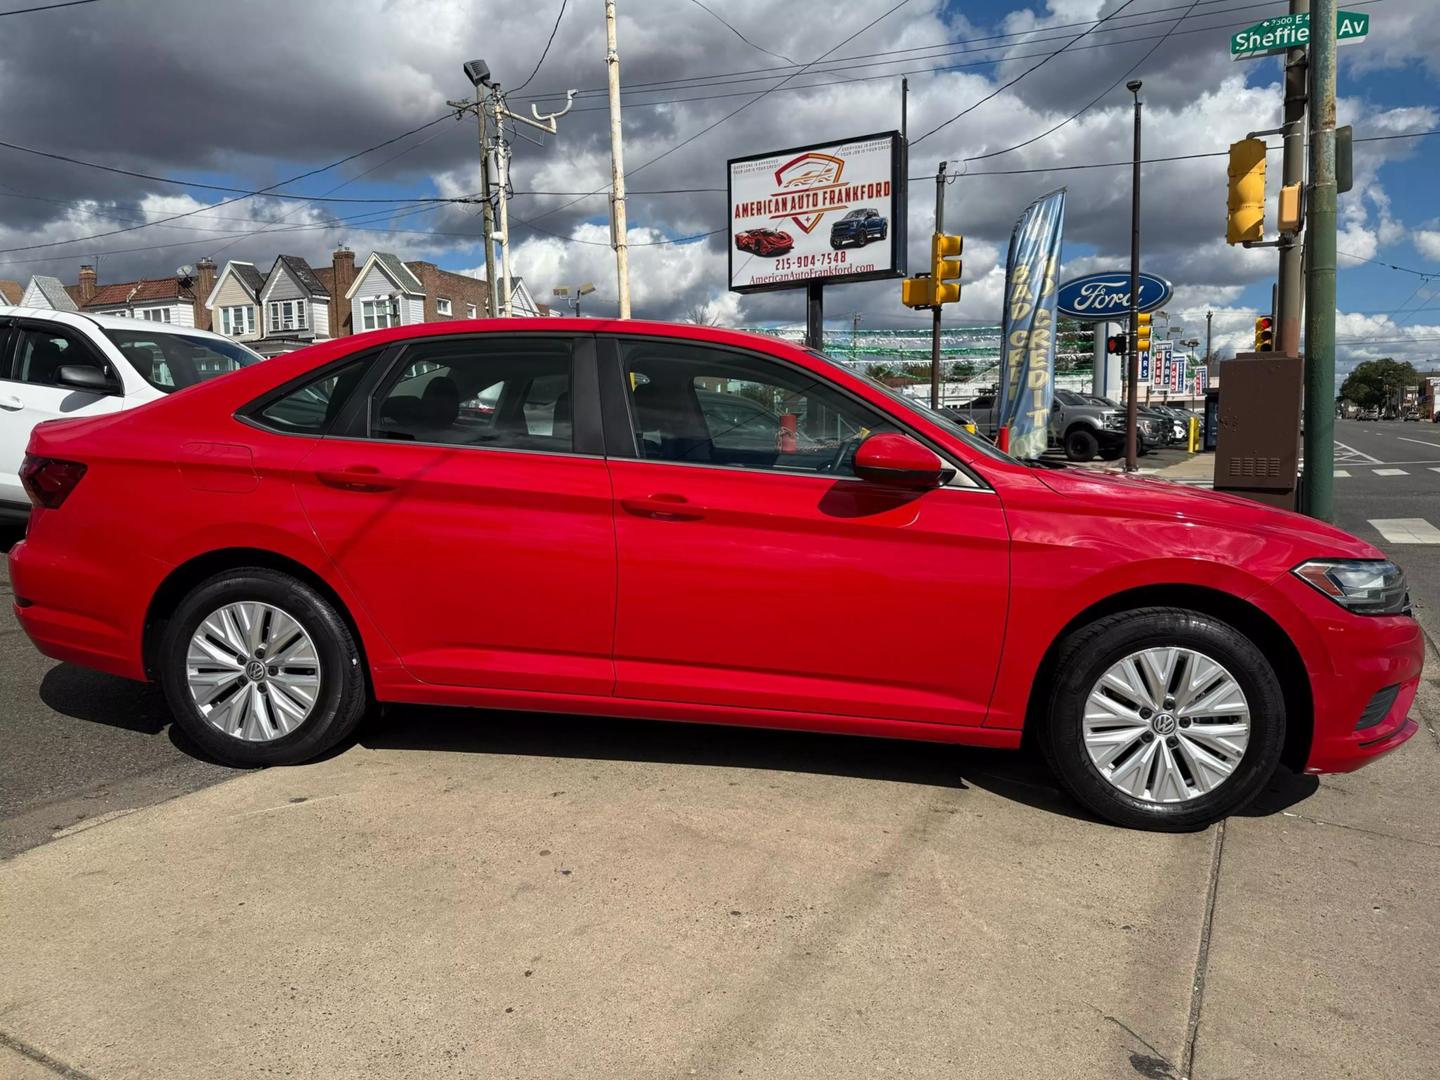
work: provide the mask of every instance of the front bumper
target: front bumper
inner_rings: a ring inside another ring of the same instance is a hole
[[[1350,772],[1396,749],[1416,733],[1419,725],[1407,717],[1418,689],[1424,661],[1424,637],[1418,622],[1408,616],[1361,616],[1350,613],[1288,573],[1257,598],[1264,608],[1284,615],[1284,627],[1300,652],[1310,681],[1313,705],[1313,729],[1310,749],[1303,770],[1308,773]],[[1395,687],[1395,698],[1378,721],[1359,728],[1362,715],[1380,692]]]

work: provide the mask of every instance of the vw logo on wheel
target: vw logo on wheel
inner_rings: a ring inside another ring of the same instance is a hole
[[[264,679],[266,672],[265,665],[257,659],[253,659],[245,665],[245,676],[253,682],[258,682]]]
[[[1155,717],[1152,726],[1156,735],[1167,736],[1173,734],[1176,730],[1177,726],[1177,722],[1174,716],[1168,713],[1160,713]]]

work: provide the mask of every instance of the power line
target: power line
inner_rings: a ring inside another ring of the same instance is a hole
[[[273,189],[309,178],[408,137],[449,118],[449,113],[402,134],[318,168],[313,169],[255,192],[248,192],[214,204],[146,223],[65,240],[0,249],[1,254],[57,247],[137,230],[189,217],[257,195],[270,193]],[[59,155],[42,154],[47,157]]]
[[[536,64],[529,77],[510,93],[517,93],[529,85],[542,66],[554,41],[569,0],[561,0],[560,7],[548,39]]]
[[[53,10],[85,5],[97,2],[99,0],[66,0],[62,2],[0,12],[0,17]]]
[[[1070,123],[1086,112],[1122,83],[1151,57],[1161,45],[1165,43],[1194,9],[1201,0],[1192,0],[1190,6],[1154,44],[1135,63],[1097,95],[1077,111],[1043,132],[1027,140],[1002,149],[965,158],[965,162],[984,160],[1005,154],[1032,144],[1052,134]]]
[[[1132,4],[1136,0],[1125,0],[1120,8],[1062,46],[1019,75],[999,86],[992,92],[930,130],[909,144],[912,148],[939,131],[973,111],[1016,84],[1087,36],[1105,22],[1117,16]]]
[[[699,0],[690,0],[690,2],[710,15],[728,29],[743,42],[760,52],[785,61],[792,66],[798,66],[796,62],[787,56],[777,53],[765,48],[748,38],[743,33],[717,13]]]

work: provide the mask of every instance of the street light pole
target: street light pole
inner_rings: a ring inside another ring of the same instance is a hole
[[[1139,370],[1138,347],[1139,311],[1141,173],[1141,103],[1138,95],[1142,85],[1141,80],[1132,80],[1126,84],[1134,99],[1134,122],[1132,184],[1132,219],[1128,358],[1127,386],[1126,455],[1126,471],[1138,471],[1138,392]]]
[[[1333,520],[1333,505],[1337,214],[1336,142],[1335,137],[1337,0],[1315,0],[1312,6],[1309,79],[1310,186],[1305,245],[1306,275],[1304,362],[1304,474],[1301,488],[1303,512],[1324,521]]]

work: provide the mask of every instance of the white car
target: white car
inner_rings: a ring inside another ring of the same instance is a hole
[[[136,407],[176,390],[259,361],[263,358],[242,345],[217,334],[138,319],[0,306],[0,518],[24,519],[31,506],[17,475],[33,428],[45,420],[96,415]]]

